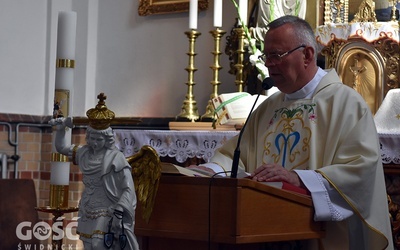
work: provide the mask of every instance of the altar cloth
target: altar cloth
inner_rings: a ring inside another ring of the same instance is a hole
[[[179,163],[183,163],[188,159],[196,157],[197,158],[202,159],[206,162],[209,162],[213,155],[215,150],[223,145],[230,138],[238,134],[238,131],[195,131],[161,130],[124,130],[116,129],[114,132],[116,140],[116,146],[123,152],[126,157],[130,156],[138,152],[143,145],[148,145],[152,147],[156,150],[160,157],[171,157],[176,159]]]
[[[388,91],[388,92],[374,117],[374,120],[376,125],[380,143],[382,160],[383,164],[400,164],[400,89],[392,89]]]

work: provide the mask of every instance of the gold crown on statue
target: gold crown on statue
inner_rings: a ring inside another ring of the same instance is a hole
[[[89,109],[86,113],[87,116],[89,120],[89,126],[97,130],[102,130],[106,129],[111,126],[110,125],[115,116],[115,113],[107,108],[104,101],[107,97],[103,94],[105,93],[101,93],[96,97],[100,100],[99,101],[95,108]]]

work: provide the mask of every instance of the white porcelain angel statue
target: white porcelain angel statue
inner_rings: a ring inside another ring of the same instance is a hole
[[[96,107],[88,110],[86,113],[89,119],[89,125],[87,128],[86,137],[87,145],[66,145],[65,134],[65,130],[66,126],[72,127],[72,118],[57,118],[50,121],[49,123],[56,126],[56,131],[55,145],[58,152],[68,156],[73,163],[79,166],[83,176],[84,189],[79,204],[79,215],[77,231],[84,245],[85,250],[97,249],[125,249],[134,250],[139,249],[138,245],[134,232],[134,226],[135,210],[137,202],[131,168],[122,152],[117,149],[114,144],[114,135],[110,123],[115,116],[113,112],[107,108],[104,101],[106,97],[102,92],[98,97],[99,101]]]

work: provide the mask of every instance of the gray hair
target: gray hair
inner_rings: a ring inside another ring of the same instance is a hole
[[[315,35],[313,30],[309,23],[303,19],[299,17],[290,15],[286,15],[276,19],[271,22],[267,25],[268,30],[272,30],[277,28],[286,24],[289,24],[293,29],[294,35],[299,43],[303,44],[310,47],[314,48],[315,54],[315,58],[317,58],[318,50],[318,45],[316,41]]]

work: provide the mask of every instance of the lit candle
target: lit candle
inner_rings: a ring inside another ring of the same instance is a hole
[[[239,0],[239,14],[242,21],[242,26],[247,25],[247,20],[248,4],[248,0]]]
[[[222,27],[222,0],[214,0],[214,27]]]
[[[190,0],[190,4],[189,21],[189,29],[197,29],[198,9],[198,0]]]

